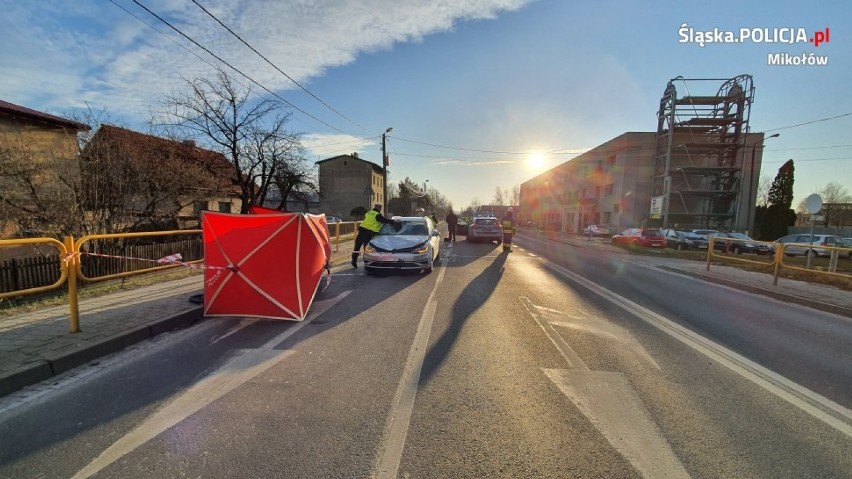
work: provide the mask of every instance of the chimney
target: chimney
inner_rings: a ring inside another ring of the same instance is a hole
[[[359,157],[357,152],[353,152],[351,155],[352,157],[358,159],[356,158],[360,158]]]
[[[196,147],[196,144],[194,140],[188,139],[183,141],[182,140],[182,144],[189,147],[194,148]]]

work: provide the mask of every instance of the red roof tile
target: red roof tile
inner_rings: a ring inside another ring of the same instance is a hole
[[[57,116],[35,110],[1,100],[0,101],[0,113],[4,113],[10,116],[24,118],[33,121],[38,121],[62,127],[71,128],[78,130],[88,131],[91,129],[88,125]]]

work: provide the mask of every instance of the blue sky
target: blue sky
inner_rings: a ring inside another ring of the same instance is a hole
[[[389,139],[391,182],[407,176],[438,189],[458,207],[491,201],[496,187],[508,188],[627,131],[655,131],[660,96],[671,78],[730,78],[740,74],[754,75],[755,99],[751,112],[751,130],[782,135],[767,141],[762,176],[773,178],[783,162],[792,157],[796,163],[795,202],[835,181],[852,193],[852,37],[852,3],[847,1],[817,2],[670,1],[466,0],[431,1],[395,0],[197,0],[289,75],[354,123],[345,119],[300,90],[213,21],[190,0],[138,0],[149,8],[262,84],[335,129],[294,111],[291,129],[303,134],[311,161],[357,150],[363,158],[381,163],[379,134],[393,126]],[[59,115],[86,105],[105,110],[131,128],[142,129],[165,94],[186,88],[182,78],[210,75],[213,68],[117,6],[123,7],[201,56],[207,55],[183,40],[131,0],[79,0],[34,1],[0,0],[4,14],[0,19],[0,99]],[[805,29],[808,35],[830,28],[830,41],[821,45],[771,43],[706,44],[680,43],[678,31],[685,22],[697,31],[778,28]],[[813,54],[829,58],[826,66],[768,66],[769,53]],[[544,163],[534,168],[527,160],[528,152],[544,152]],[[840,118],[791,127],[836,116]]]

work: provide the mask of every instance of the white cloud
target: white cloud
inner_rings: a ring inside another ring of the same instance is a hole
[[[354,152],[362,152],[374,148],[377,144],[377,140],[366,138],[361,138],[344,134],[307,134],[302,136],[302,144],[308,151],[309,155],[315,155],[322,159],[343,154],[348,154]]]
[[[116,5],[98,0],[79,1],[67,8],[42,7],[42,3],[0,0],[4,14],[0,23],[0,57],[4,66],[4,80],[0,97],[36,108],[62,110],[89,102],[96,108],[105,108],[118,114],[143,120],[161,97],[185,85],[182,79],[210,73],[210,67],[167,38],[137,20]],[[325,0],[219,0],[204,2],[206,8],[284,71],[301,83],[323,74],[326,69],[352,63],[361,53],[390,48],[397,42],[419,41],[426,35],[451,30],[457,21],[494,18],[500,12],[519,8],[531,0],[494,0],[420,1],[372,0],[345,1]],[[292,83],[254,54],[190,1],[159,0],[147,3],[151,9],[185,33],[270,89],[276,90],[296,88]],[[127,0],[114,0],[119,4],[202,57],[215,61],[178,34]]]

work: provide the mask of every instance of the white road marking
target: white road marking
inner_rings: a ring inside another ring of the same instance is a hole
[[[188,389],[144,421],[129,433],[118,440],[72,477],[72,479],[88,478],[114,462],[218,399],[295,353],[291,350],[278,350],[274,348],[352,292],[346,291],[334,298],[315,302],[310,313],[306,319],[272,338],[257,349],[241,349],[214,372]]]
[[[640,305],[612,292],[589,280],[547,260],[542,258],[542,263],[559,274],[585,287],[592,292],[625,310],[702,354],[727,368],[833,428],[848,437],[852,438],[852,410],[834,402],[710,340]]]
[[[535,306],[528,297],[520,297],[522,303],[573,370],[542,369],[551,380],[591,422],[615,449],[627,459],[646,478],[689,478],[688,474],[657,427],[638,396],[621,373],[591,371],[571,347],[553,328],[546,316],[554,314],[555,310]]]
[[[379,455],[373,472],[370,477],[377,479],[393,479],[397,478],[399,466],[409,426],[418,387],[419,380],[437,307],[437,289],[442,282],[447,268],[442,267],[420,319],[415,337],[409,352],[403,374],[395,394],[379,447]],[[446,261],[442,261],[444,267]]]
[[[542,329],[563,357],[568,363],[570,367],[581,370],[590,370],[576,353],[554,329],[548,322],[543,320],[536,306],[526,297],[520,297],[522,303],[537,323]]]
[[[295,352],[268,350],[240,350],[216,372],[197,383],[167,405],[159,410],[128,434],[118,440],[72,477],[72,479],[81,479],[90,477],[101,470],[201,409],[291,355]]]
[[[625,329],[604,320],[586,317],[570,317],[570,321],[558,320],[561,314],[555,318],[551,317],[555,313],[544,313],[544,318],[553,326],[557,326],[585,332],[617,341],[647,361],[657,370],[661,369],[654,359],[636,339]]]
[[[602,371],[546,369],[541,369],[551,380],[592,423],[614,448],[628,460],[640,473],[644,478],[689,478],[689,475],[656,425],[640,399],[622,374]]]

